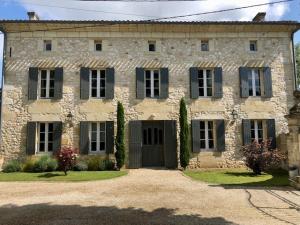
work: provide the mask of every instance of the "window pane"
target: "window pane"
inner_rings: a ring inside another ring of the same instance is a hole
[[[199,96],[204,96],[204,89],[203,88],[199,88]]]
[[[45,132],[45,123],[40,123],[40,132]]]
[[[47,77],[47,71],[45,70],[41,70],[41,79],[46,79]]]
[[[103,123],[100,123],[100,131],[101,131],[105,132],[105,123],[101,122]]]
[[[204,121],[200,121],[200,129],[205,129],[205,122]]]
[[[159,71],[155,70],[154,73],[154,79],[159,79]]]
[[[151,72],[148,70],[145,71],[146,77],[146,79],[150,79],[151,77]]]
[[[97,97],[97,89],[92,89],[92,94],[91,92],[92,97]]]
[[[208,130],[208,139],[213,139],[213,131],[212,130]]]
[[[147,129],[144,129],[143,132],[143,144],[146,145],[147,145]]]
[[[146,89],[146,97],[151,97],[151,90],[150,89]]]
[[[53,89],[49,89],[49,96],[50,98],[54,97],[54,89],[52,88]]]
[[[45,140],[45,133],[40,132],[40,142],[44,142]]]
[[[48,134],[48,139],[49,143],[51,141],[53,141],[53,133],[51,132],[49,133]]]
[[[48,131],[51,132],[53,131],[53,123],[49,123],[48,126]]]
[[[105,142],[100,142],[100,151],[104,151],[105,149]]]
[[[159,97],[159,89],[154,89],[154,97]]]
[[[46,89],[41,89],[41,97],[44,98],[46,97]]]
[[[39,146],[39,150],[40,152],[44,152],[45,150],[45,144],[44,143],[40,143]]]
[[[249,96],[253,96],[253,91],[252,84],[253,86],[252,82],[253,84],[252,77],[253,76],[249,76],[248,79],[249,92]]]
[[[97,70],[92,70],[92,78],[96,79],[97,77]]]
[[[105,88],[101,88],[100,91],[100,97],[105,97]]]
[[[50,79],[54,80],[55,72],[55,70],[50,70]]]
[[[92,123],[91,126],[91,128],[93,132],[97,132],[97,123]]]
[[[203,79],[199,79],[198,82],[199,87],[203,88],[204,86],[204,80]]]
[[[257,121],[258,127],[258,129],[262,129],[262,121],[260,120]]]
[[[156,128],[154,128],[154,144],[157,145],[158,143],[158,129]]]
[[[162,145],[163,143],[163,133],[162,129],[159,129],[159,144]]]
[[[203,79],[203,70],[198,70],[198,77],[199,79]]]
[[[205,130],[201,130],[200,133],[200,139],[205,139]]]
[[[208,129],[213,129],[213,122],[211,121],[206,122],[208,123]]]
[[[51,152],[53,151],[53,143],[52,142],[50,143],[49,141],[48,146],[48,151]]]
[[[101,142],[105,142],[105,132],[100,132],[100,140]]]
[[[95,50],[98,51],[102,51],[102,44],[100,43],[95,43]]]
[[[200,147],[201,149],[205,149],[206,148],[205,145],[205,140],[200,140]]]
[[[151,81],[150,80],[146,80],[146,88],[150,88],[151,85]]]
[[[214,146],[213,140],[209,140],[208,144],[209,142],[209,144],[208,148],[212,149]]]
[[[96,142],[92,142],[91,145],[91,151],[97,151],[97,143]]]
[[[91,132],[91,141],[96,141],[97,139],[97,133],[95,132]]]
[[[92,83],[91,81],[92,85],[92,88],[97,88],[97,80],[96,79],[92,79]]]
[[[207,88],[207,96],[212,96],[212,88]]]
[[[100,87],[104,88],[105,86],[105,79],[101,79],[100,82]]]
[[[261,95],[260,84],[260,71],[258,70],[256,70],[255,75],[255,81],[256,95],[259,96]]]
[[[154,88],[158,88],[159,86],[159,80],[154,80]]]
[[[101,79],[105,79],[105,70],[101,70],[100,73],[100,77]]]
[[[152,129],[150,128],[148,128],[148,144],[151,145],[152,143]]]

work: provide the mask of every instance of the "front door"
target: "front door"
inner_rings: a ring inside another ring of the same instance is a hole
[[[161,167],[165,166],[164,155],[164,122],[162,121],[143,121],[142,126],[142,166],[145,167]]]

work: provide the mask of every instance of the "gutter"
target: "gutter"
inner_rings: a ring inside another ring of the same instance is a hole
[[[3,53],[2,72],[2,76],[1,85],[2,91],[1,96],[0,113],[0,130],[2,130],[2,118],[3,112],[2,114],[3,108],[2,106],[3,102],[3,93],[4,83],[5,71],[5,67],[6,59],[5,59],[7,43],[7,34],[4,28],[0,27],[0,32],[2,32],[4,37],[3,48]],[[0,145],[2,141],[2,136],[0,131]]]

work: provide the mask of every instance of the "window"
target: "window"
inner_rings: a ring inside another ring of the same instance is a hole
[[[44,51],[52,51],[52,44],[51,40],[44,40]]]
[[[156,128],[149,128],[143,129],[143,145],[163,145],[163,130],[159,128],[155,127]]]
[[[212,96],[213,88],[212,74],[212,70],[203,69],[199,69],[198,72],[198,78],[199,92],[199,96],[204,97],[208,97]]]
[[[90,144],[89,148],[91,153],[94,153],[101,152],[105,151],[106,145],[105,147],[106,134],[105,129],[106,131],[106,126],[105,122],[93,122],[91,123],[90,124],[89,134],[90,140]]]
[[[100,40],[96,41],[95,39],[94,44],[94,50],[97,51],[102,51],[102,41],[98,41]]]
[[[261,84],[260,80],[261,74],[261,70],[259,69],[251,69],[251,73],[249,77],[248,75],[249,94],[249,96],[261,96]]]
[[[200,148],[203,149],[213,149],[214,147],[214,128],[213,121],[200,121]]]
[[[263,138],[263,121],[261,120],[251,120],[251,142],[253,142],[255,140],[259,142],[260,143],[262,142]]]
[[[106,79],[106,74],[105,70],[91,70],[90,73],[90,97],[95,98],[105,98]]]
[[[255,40],[251,41],[250,42],[250,51],[257,51],[257,41],[253,41]]]
[[[45,153],[54,151],[53,150],[53,123],[39,123],[38,130],[38,152],[42,153],[45,152]]]
[[[145,73],[145,85],[146,97],[151,98],[158,98],[160,93],[160,84],[159,86],[160,80],[160,75],[159,70],[146,70]]]
[[[40,98],[53,98],[54,96],[54,87],[55,79],[54,81],[55,71],[53,70],[41,70],[40,73]]]
[[[201,40],[201,51],[209,51],[209,41],[207,40]]]
[[[154,41],[148,41],[148,43],[149,51],[153,52],[156,51],[156,42]]]

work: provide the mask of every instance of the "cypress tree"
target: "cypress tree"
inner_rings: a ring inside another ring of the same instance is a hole
[[[186,169],[186,168],[189,164],[190,154],[189,135],[189,130],[187,118],[187,113],[186,104],[184,100],[184,98],[182,98],[180,102],[180,110],[179,114],[180,126],[180,164],[182,168]]]
[[[116,151],[115,155],[117,164],[117,166],[120,170],[122,168],[125,162],[125,153],[124,134],[125,119],[124,116],[124,108],[121,102],[118,102],[117,109],[117,134],[115,144],[116,142]]]

